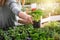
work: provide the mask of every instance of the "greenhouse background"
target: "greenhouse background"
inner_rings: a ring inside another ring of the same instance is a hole
[[[32,3],[36,3],[37,4],[37,8],[39,8],[45,11],[46,12],[55,12],[52,14],[56,13],[54,14],[59,14],[60,13],[59,8],[60,10],[60,0],[25,0],[24,4],[27,5],[31,5]]]

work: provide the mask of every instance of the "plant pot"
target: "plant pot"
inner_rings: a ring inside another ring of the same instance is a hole
[[[40,21],[36,22],[37,21],[33,21],[33,27],[36,28],[40,28]]]

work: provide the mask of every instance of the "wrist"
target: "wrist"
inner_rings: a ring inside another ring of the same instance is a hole
[[[19,12],[21,13],[18,13],[18,16],[23,19],[26,19],[27,14],[23,12]]]

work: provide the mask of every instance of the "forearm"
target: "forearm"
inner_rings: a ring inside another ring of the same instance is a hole
[[[11,9],[13,13],[17,15],[20,13],[21,9],[18,4],[16,0],[8,0],[7,3],[8,1],[8,6],[10,9],[10,11]],[[21,5],[20,4],[20,6],[21,6]]]

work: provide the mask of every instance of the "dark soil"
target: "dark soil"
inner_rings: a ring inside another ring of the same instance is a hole
[[[40,21],[36,22],[37,21],[33,21],[33,27],[36,28],[40,28]]]

